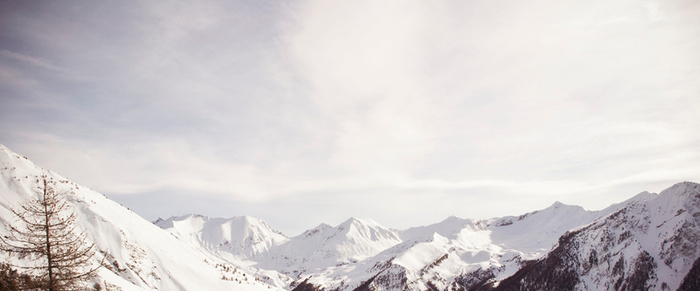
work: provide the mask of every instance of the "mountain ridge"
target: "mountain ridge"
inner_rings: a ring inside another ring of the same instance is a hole
[[[504,280],[498,289],[504,290],[550,288],[572,289],[577,288],[589,289],[660,290],[676,290],[693,275],[692,269],[700,254],[700,184],[689,182],[680,182],[666,189],[653,198],[642,203],[630,203],[625,207],[593,223],[568,232],[560,238],[555,249],[542,259],[529,264],[511,277]],[[549,274],[560,274],[558,279]]]
[[[253,256],[265,252],[272,246],[289,239],[280,232],[271,228],[267,223],[260,219],[248,216],[239,216],[228,218],[216,218],[195,214],[172,217],[165,220],[157,221],[155,224],[161,228],[166,230],[177,237],[182,238],[188,237],[192,240],[191,244],[200,244],[210,250],[225,251],[235,256]]]
[[[199,290],[203,288],[209,290],[221,290],[241,288],[248,290],[259,290],[282,289],[275,285],[283,285],[284,278],[268,276],[264,281],[264,274],[243,266],[236,268],[226,268],[230,263],[201,249],[185,244],[165,231],[103,195],[73,182],[53,172],[42,168],[4,146],[0,146],[0,225],[0,234],[7,234],[7,223],[13,221],[13,215],[9,209],[16,209],[20,204],[38,195],[36,191],[38,182],[45,177],[75,211],[78,227],[87,234],[90,242],[94,242],[97,252],[93,259],[96,263],[103,262],[103,267],[98,270],[96,279],[92,283],[100,284],[103,289],[118,290]],[[32,262],[0,252],[0,261],[8,262],[16,266],[26,266]]]
[[[47,175],[75,209],[81,223],[99,248],[98,259],[105,258],[105,267],[100,270],[97,282],[112,289],[131,290],[234,290],[470,290],[540,288],[556,286],[561,289],[613,289],[688,290],[694,286],[700,258],[700,185],[689,181],[677,183],[657,194],[642,192],[624,201],[596,211],[590,211],[578,206],[555,202],[546,208],[520,215],[481,219],[467,219],[451,216],[437,223],[400,230],[387,228],[370,219],[350,218],[334,226],[323,223],[294,237],[288,237],[268,225],[264,220],[247,216],[219,218],[190,214],[149,222],[101,194],[79,185],[55,173],[39,167],[27,159],[0,145],[0,191],[7,194],[0,195],[0,220],[5,223],[11,216],[9,209],[35,195],[33,190],[40,176]],[[20,260],[0,254],[0,260],[23,264]],[[555,278],[543,275],[542,270],[561,275]],[[0,234],[7,232],[2,222]]]

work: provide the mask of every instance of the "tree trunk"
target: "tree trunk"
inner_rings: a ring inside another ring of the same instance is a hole
[[[48,204],[46,200],[47,198],[47,189],[48,189],[46,180],[44,180],[43,198],[42,202],[44,207],[45,225],[46,241],[47,257],[48,271],[48,287],[49,291],[56,291],[54,287],[53,272],[52,257],[50,239],[50,232],[49,219]]]

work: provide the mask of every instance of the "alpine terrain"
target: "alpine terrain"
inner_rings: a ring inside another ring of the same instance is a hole
[[[251,217],[213,218],[195,214],[161,219],[152,223],[96,192],[78,185],[55,173],[38,167],[24,157],[0,145],[0,234],[5,235],[14,219],[11,211],[36,193],[37,181],[45,174],[75,209],[81,227],[99,250],[94,260],[103,264],[93,282],[109,290],[699,290],[700,279],[700,184],[685,182],[676,184],[658,194],[644,192],[599,211],[589,211],[580,207],[555,202],[550,207],[521,215],[487,219],[468,219],[449,217],[438,223],[401,230],[387,228],[369,219],[351,218],[336,226],[322,224],[295,236],[286,236],[260,219]],[[1,252],[0,261],[22,266],[30,263]]]

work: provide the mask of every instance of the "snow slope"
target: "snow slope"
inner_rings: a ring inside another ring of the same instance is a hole
[[[105,266],[99,270],[97,282],[114,290],[269,290],[270,285],[257,278],[253,270],[237,267],[212,255],[200,248],[194,248],[182,242],[168,233],[99,193],[78,185],[53,172],[42,169],[23,157],[0,145],[0,216],[0,234],[7,233],[6,223],[14,222],[10,208],[18,208],[19,204],[36,195],[35,191],[39,177],[46,174],[55,184],[55,188],[66,193],[66,199],[75,209],[80,226],[96,244],[99,252],[94,259],[97,263],[105,257]],[[11,261],[15,264],[21,265],[26,263],[1,253],[0,261]]]
[[[443,221],[432,225],[417,227],[398,232],[401,242],[373,256],[349,265],[328,266],[322,270],[301,275],[301,282],[313,288],[352,290],[356,288],[375,290],[424,290],[433,289],[442,290],[455,289],[485,280],[498,281],[517,272],[525,261],[541,258],[548,253],[557,242],[559,237],[571,229],[586,225],[619,209],[631,201],[643,201],[656,195],[644,192],[625,202],[600,211],[588,211],[578,206],[571,206],[557,202],[545,209],[525,214],[518,217],[507,217],[481,220],[450,217]]]
[[[495,282],[512,275],[522,267],[523,263],[543,257],[557,244],[559,238],[568,231],[591,223],[623,208],[632,203],[640,203],[657,196],[650,193],[644,192],[628,200],[599,211],[588,211],[578,206],[571,206],[557,202],[545,209],[521,215],[484,220],[466,219],[451,217],[439,223],[399,231],[386,228],[370,220],[351,218],[337,226],[322,224],[295,237],[274,239],[276,233],[263,222],[249,218],[213,219],[194,215],[170,219],[157,223],[181,239],[189,237],[194,241],[220,253],[229,253],[257,268],[278,271],[296,281],[286,287],[310,286],[317,288],[352,290],[367,282],[370,289],[402,289],[423,290],[431,288],[446,289],[469,285],[475,278]],[[244,230],[238,236],[237,243],[255,235],[264,247],[253,253],[247,251],[248,245],[238,243],[238,249],[230,249],[222,238],[220,225],[231,220],[256,221],[252,225],[237,228]],[[214,237],[214,240],[206,240],[201,237]],[[265,229],[254,232],[249,229]]]
[[[295,237],[285,239],[273,240],[269,231],[259,237],[266,247],[253,254],[245,251],[245,245],[238,250],[233,250],[217,246],[212,243],[203,243],[220,251],[236,254],[238,258],[257,268],[278,271],[294,280],[290,285],[281,287],[317,290],[352,290],[356,289],[381,290],[425,290],[429,289],[446,290],[450,289],[459,290],[487,284],[494,284],[515,274],[526,264],[544,257],[556,247],[561,237],[571,231],[594,223],[632,205],[638,205],[657,198],[656,194],[643,192],[627,200],[599,211],[588,211],[579,206],[567,205],[557,202],[545,209],[520,215],[483,220],[450,217],[439,223],[399,231],[386,228],[370,220],[351,218],[337,226],[322,224]],[[207,227],[183,227],[176,231],[177,227],[158,223],[180,238],[190,229],[196,229],[196,237],[207,236]],[[187,216],[187,218],[172,218],[167,221],[204,220],[199,216]]]
[[[264,221],[256,218],[245,216],[226,219],[220,218],[214,218],[198,215],[187,215],[178,217],[173,217],[166,220],[159,220],[154,223],[184,241],[189,241],[191,245],[203,246],[209,250],[220,252],[226,252],[238,257],[254,257],[261,253],[265,253],[272,247],[288,240],[282,233],[273,229]]]
[[[336,265],[351,264],[375,255],[380,252],[400,242],[397,232],[386,228],[369,219],[350,218],[337,226],[333,227],[322,225],[293,238],[271,250],[269,257],[261,261],[261,268],[274,268],[285,271],[314,270],[319,270]]]
[[[365,290],[475,290],[483,287],[503,290],[540,289],[636,289],[673,290],[695,286],[700,262],[700,185],[688,182],[677,184],[659,194],[644,192],[600,211],[591,211],[557,202],[547,208],[521,215],[489,219],[467,219],[452,217],[431,225],[415,227],[400,231],[386,228],[371,220],[352,218],[336,226],[322,224],[295,237],[286,237],[263,221],[252,217],[214,218],[197,215],[174,217],[152,224],[100,194],[80,186],[52,172],[43,169],[0,145],[0,234],[7,232],[5,225],[12,216],[9,209],[34,196],[38,176],[48,175],[76,209],[82,227],[95,242],[100,251],[95,260],[107,259],[97,281],[111,289],[134,290]],[[0,261],[22,262],[0,253]]]
[[[249,217],[236,217],[228,219],[210,218],[198,215],[189,215],[180,217],[173,217],[166,220],[160,220],[155,223],[169,232],[174,236],[194,246],[201,246],[216,253],[223,259],[235,258],[248,261],[248,264],[263,269],[279,271],[290,276],[296,276],[313,271],[321,271],[331,266],[352,264],[372,256],[400,242],[397,231],[385,228],[371,220],[351,218],[335,227],[322,224],[295,237],[289,238],[269,227],[264,221]]]
[[[555,249],[544,258],[529,264],[513,276],[503,281],[500,287],[504,289],[539,289],[543,288],[601,290],[607,289],[626,290],[677,290],[684,280],[689,281],[696,278],[698,272],[690,272],[700,256],[700,184],[683,181],[663,191],[657,196],[646,201],[633,201],[621,209],[590,224],[571,231],[561,237]]]

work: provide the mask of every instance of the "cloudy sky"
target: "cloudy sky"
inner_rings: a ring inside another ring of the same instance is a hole
[[[293,236],[322,222],[337,224],[351,216],[370,218],[386,226],[400,228],[437,222],[451,215],[474,218],[514,215],[546,207],[556,201],[599,209],[645,190],[656,192],[682,180],[700,181],[700,2],[688,0],[538,1],[495,0],[441,1],[331,1],[315,0],[269,1],[0,1],[0,142],[37,163],[103,193],[149,219],[192,213],[226,217],[250,214]]]

